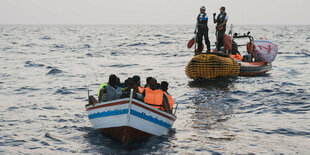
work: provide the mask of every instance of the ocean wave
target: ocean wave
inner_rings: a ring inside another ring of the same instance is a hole
[[[133,44],[126,45],[129,47],[136,46],[145,46],[149,44],[146,43],[135,43]]]
[[[130,67],[134,66],[138,66],[140,64],[117,64],[108,66],[105,67],[119,68]],[[103,66],[102,65],[102,67],[103,67]]]
[[[53,75],[61,73],[63,73],[63,71],[59,69],[53,68],[55,69],[51,69],[48,73],[45,74],[48,75]]]
[[[84,48],[90,48],[92,47],[88,44],[84,44]]]
[[[259,128],[251,130],[253,132],[257,132],[264,133],[269,135],[270,134],[280,134],[288,136],[310,136],[310,132],[298,131],[297,131],[293,129],[285,128],[281,128],[273,130],[266,130]]]
[[[160,45],[165,44],[163,45],[168,44],[173,44],[173,42],[167,41],[162,41],[158,44]]]
[[[50,47],[53,48],[65,48],[65,45],[63,44],[54,44]]]
[[[42,67],[45,65],[43,64],[37,64],[31,61],[26,61],[24,67]]]
[[[28,87],[30,86],[26,86],[24,87],[19,87],[21,88],[14,90],[17,91],[32,91],[41,90],[37,88]]]
[[[72,94],[76,94],[74,92],[69,89],[65,87],[63,87],[61,88],[56,90],[54,94],[60,94],[65,95]]]
[[[44,40],[51,40],[51,37],[47,36],[42,36],[44,37],[40,37],[39,39]]]

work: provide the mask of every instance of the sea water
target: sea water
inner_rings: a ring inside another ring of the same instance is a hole
[[[193,52],[186,47],[187,41],[193,37],[194,26],[190,25],[1,25],[0,30],[0,122],[0,154],[152,154],[282,154],[310,154],[310,26],[234,26],[234,32],[243,34],[250,31],[255,39],[265,38],[277,44],[279,48],[279,53],[273,64],[272,70],[266,74],[255,77],[239,77],[198,82],[187,78],[184,71],[185,66],[193,56]],[[125,145],[104,136],[92,128],[87,116],[84,105],[88,103],[87,94],[89,89],[91,95],[97,95],[99,85],[107,82],[109,74],[116,74],[122,81],[134,75],[139,75],[145,85],[145,78],[149,76],[155,77],[159,81],[169,81],[169,91],[178,107],[176,114],[177,118],[169,135],[149,138],[139,143]],[[213,45],[215,41],[214,28],[210,27],[209,36]]]

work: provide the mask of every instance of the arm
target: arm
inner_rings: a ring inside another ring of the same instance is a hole
[[[172,114],[172,112],[169,105],[164,99],[163,97],[162,103],[163,107],[164,107],[165,111],[171,114]]]
[[[103,87],[100,91],[99,96],[99,101],[97,102],[101,103],[103,99],[104,88]]]
[[[214,13],[213,16],[213,22],[216,23],[216,18],[215,20],[216,13]]]
[[[227,20],[224,20],[224,22],[217,27],[219,28],[223,26],[227,23]]]
[[[144,99],[145,95],[145,89],[142,93],[142,96]]]

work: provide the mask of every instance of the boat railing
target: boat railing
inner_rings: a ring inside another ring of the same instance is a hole
[[[175,114],[177,110],[178,104],[177,104],[175,109],[174,112],[175,113],[168,113],[159,109],[153,107],[149,105],[148,104],[133,98],[133,90],[132,88],[130,92],[130,96],[129,98],[125,98],[113,100],[99,103],[88,105],[85,106],[86,109],[92,109],[94,107],[100,106],[108,104],[111,104],[115,102],[129,101],[128,104],[128,114],[130,114],[132,105],[133,103],[133,101],[138,104],[140,104],[146,107],[163,114],[173,118],[176,119],[176,118]],[[128,121],[130,119],[129,115],[128,117]],[[89,93],[88,91],[88,95],[89,97]]]

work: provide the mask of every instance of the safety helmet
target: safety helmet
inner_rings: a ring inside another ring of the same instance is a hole
[[[205,10],[205,6],[202,6],[199,8]]]

